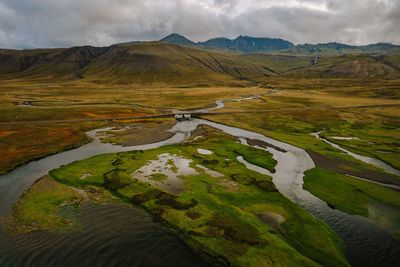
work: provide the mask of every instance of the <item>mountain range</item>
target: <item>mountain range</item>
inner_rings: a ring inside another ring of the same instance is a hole
[[[240,36],[235,39],[221,38],[216,38],[203,42],[194,43],[194,42],[181,35],[174,33],[160,40],[161,42],[179,45],[194,46],[202,48],[206,48],[224,50],[230,50],[245,53],[252,53],[268,51],[272,51],[289,49],[295,46],[291,42],[284,40],[276,38],[260,38],[245,36]]]
[[[57,49],[9,50],[0,50],[0,79],[12,79],[16,78],[33,79],[56,79],[60,80],[83,79],[92,82],[139,83],[168,83],[184,85],[187,81],[198,84],[205,83],[234,83],[238,81],[249,80],[274,75],[261,63],[254,63],[240,56],[216,51],[210,51],[156,42],[134,42],[102,47],[83,46]]]
[[[219,38],[200,43],[195,43],[180,35],[173,34],[158,42],[133,42],[113,45],[106,47],[80,46],[68,48],[18,50],[0,49],[0,80],[15,79],[30,79],[52,81],[64,81],[79,80],[100,83],[166,84],[176,86],[242,85],[246,83],[254,84],[264,84],[269,77],[300,78],[315,78],[400,79],[400,54],[391,53],[398,47],[386,44],[378,44],[360,47],[334,43],[319,45],[294,45],[287,41],[279,39],[246,37],[242,36],[233,40]],[[343,54],[329,53],[325,51],[340,51]],[[316,53],[322,50],[322,54]],[[383,51],[377,53],[371,51]]]
[[[317,55],[335,55],[356,53],[359,54],[363,53],[368,54],[400,54],[400,46],[386,43],[379,43],[360,46],[355,46],[334,42],[319,44],[303,44],[295,45],[289,41],[277,38],[262,38],[246,36],[240,36],[235,39],[221,38],[215,38],[202,42],[198,42],[196,43],[181,35],[176,33],[174,33],[162,39],[159,41],[165,43],[209,49],[231,51],[241,53],[263,53],[276,52],[290,54]]]

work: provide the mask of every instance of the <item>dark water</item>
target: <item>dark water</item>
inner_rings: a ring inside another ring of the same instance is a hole
[[[82,225],[79,230],[65,234],[40,231],[28,234],[11,237],[3,232],[0,233],[0,266],[24,266],[34,267],[57,266],[61,267],[82,266],[140,266],[147,267],[172,266],[208,266],[208,264],[192,252],[178,237],[165,227],[152,221],[151,217],[141,209],[120,204],[111,204],[99,205],[91,204],[83,207],[79,220]]]
[[[294,201],[309,210],[313,215],[327,223],[338,235],[341,239],[345,247],[345,253],[348,260],[353,267],[396,267],[400,266],[400,241],[396,239],[386,231],[380,227],[374,222],[360,216],[350,215],[339,210],[335,210],[306,191],[302,192],[298,192]],[[398,215],[399,210],[395,211]]]

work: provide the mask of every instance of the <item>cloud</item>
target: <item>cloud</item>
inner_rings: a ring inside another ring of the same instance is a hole
[[[398,28],[400,24],[400,0],[274,0],[270,1],[256,0],[90,0],[0,0],[0,47],[13,48],[54,47],[63,47],[86,44],[104,46],[116,43],[137,40],[157,40],[173,32],[177,32],[197,41],[219,36],[235,37],[239,35],[249,35],[284,38],[296,43],[311,43],[335,41],[353,44],[362,44],[380,42],[390,42],[400,44],[400,36]]]

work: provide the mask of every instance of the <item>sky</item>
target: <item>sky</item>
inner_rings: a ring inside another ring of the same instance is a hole
[[[0,48],[11,48],[66,47],[77,45],[107,46],[119,42],[158,40],[171,33],[179,33],[195,41],[204,41],[210,38],[219,37],[234,38],[241,35],[260,37],[274,37],[288,40],[296,44],[303,43],[321,43],[333,41],[357,45],[381,42],[400,44],[400,0],[0,0]]]

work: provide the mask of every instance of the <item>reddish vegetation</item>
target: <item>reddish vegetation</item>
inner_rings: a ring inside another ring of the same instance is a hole
[[[88,140],[84,133],[84,131],[92,127],[89,125],[69,125],[65,124],[61,125],[52,125],[2,126],[0,128],[0,148],[2,152],[0,155],[0,173],[3,173],[11,169],[32,159],[43,157],[43,156],[73,147],[83,143]]]

